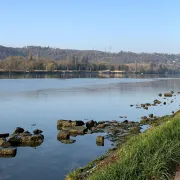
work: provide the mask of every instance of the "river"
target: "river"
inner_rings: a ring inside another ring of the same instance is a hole
[[[161,116],[172,112],[178,110],[180,103],[180,97],[177,93],[180,89],[180,76],[150,76],[138,75],[140,76],[107,77],[83,77],[79,76],[73,77],[46,77],[42,76],[28,77],[27,78],[14,76],[10,78],[5,76],[0,76],[0,133],[13,132],[16,127],[22,127],[31,132],[37,128],[42,130],[45,137],[43,144],[35,148],[27,147],[18,147],[16,157],[12,158],[0,158],[0,180],[38,180],[40,179],[47,180],[51,179],[56,180],[63,179],[66,174],[74,169],[85,165],[92,160],[103,154],[110,148],[112,143],[105,139],[105,146],[101,147],[96,145],[96,138],[97,134],[90,134],[73,138],[77,141],[73,144],[63,144],[57,140],[57,135],[58,131],[56,125],[58,119],[82,120],[85,121],[93,119],[97,121],[104,120],[116,120],[120,121],[125,120],[118,117],[126,115],[128,120],[139,121],[141,117],[152,113],[157,116]],[[172,104],[168,99],[166,105],[162,105],[151,107],[147,110],[130,107],[131,104],[136,104],[152,102],[155,98],[163,101],[163,97],[158,96],[159,93],[169,92],[173,89],[177,95],[173,97],[174,101]],[[35,127],[31,125],[36,124]]]

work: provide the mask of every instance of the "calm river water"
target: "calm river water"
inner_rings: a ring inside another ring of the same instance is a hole
[[[0,76],[0,133],[12,132],[18,126],[22,127],[31,132],[37,128],[42,129],[45,137],[44,143],[40,146],[36,148],[25,147],[18,148],[16,157],[12,158],[0,158],[0,180],[50,180],[48,179],[58,180],[63,179],[64,175],[78,167],[85,165],[90,161],[101,155],[111,147],[111,143],[106,139],[104,147],[96,146],[96,134],[75,137],[76,141],[74,144],[63,144],[57,140],[57,135],[58,131],[56,127],[57,121],[59,119],[84,120],[91,119],[98,121],[103,120],[122,120],[118,116],[127,116],[127,120],[139,121],[140,117],[153,113],[154,115],[161,116],[172,112],[178,110],[180,103],[180,95],[175,96],[173,104],[169,102],[166,106],[150,107],[148,111],[129,106],[135,104],[151,102],[155,99],[163,100],[163,97],[158,97],[158,94],[174,90],[175,92],[180,91],[180,78],[177,76],[166,77],[152,76],[142,76],[137,77],[105,78],[92,77],[90,78],[82,78],[78,76],[78,78],[64,78],[50,77],[52,78],[35,77],[21,78],[13,77],[9,79],[5,76]],[[36,123],[36,127],[31,125]]]

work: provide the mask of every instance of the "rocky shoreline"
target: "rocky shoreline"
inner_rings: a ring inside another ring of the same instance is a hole
[[[149,116],[142,116],[139,122],[129,121],[127,119],[121,122],[115,121],[117,120],[110,121],[94,122],[93,126],[89,128],[87,132],[91,131],[93,133],[99,132],[103,132],[107,134],[104,138],[106,138],[112,142],[115,146],[106,153],[97,159],[91,162],[87,165],[85,167],[79,168],[74,171],[70,173],[66,176],[65,180],[72,180],[76,179],[80,180],[84,180],[91,174],[96,170],[105,166],[112,162],[114,162],[118,160],[117,152],[117,148],[121,147],[125,142],[133,136],[137,135],[144,132],[143,130],[143,126],[146,125],[149,127],[146,130],[150,129],[155,126],[158,126],[162,124],[171,118],[173,118],[176,114],[180,112],[180,111],[175,112],[173,111],[171,115],[167,115],[160,117],[154,116],[154,114],[149,114]],[[170,93],[164,93],[164,102],[161,101],[157,99],[154,100],[153,103],[138,104],[134,105],[130,105],[130,107],[142,108],[146,110],[151,106],[166,105],[174,102],[172,98],[171,101],[169,101],[171,97],[176,97],[176,96],[172,90]],[[128,117],[120,116],[120,118],[126,118]],[[162,97],[162,94],[160,92],[159,97]],[[179,92],[176,94],[180,94]],[[98,127],[103,127],[101,128]]]
[[[86,166],[78,169],[66,176],[66,180],[71,180],[71,176],[75,174],[79,179],[84,179],[95,170],[98,168],[108,164],[109,163],[118,160],[116,153],[118,147],[119,147],[130,138],[144,131],[144,125],[148,125],[147,129],[160,125],[166,121],[171,117],[175,117],[176,113],[172,112],[172,115],[162,116],[164,117],[158,117],[151,113],[147,116],[142,116],[139,122],[133,121],[129,121],[126,116],[120,116],[119,118],[124,120],[107,120],[98,122],[93,120],[89,120],[85,122],[81,120],[67,120],[61,119],[57,121],[57,131],[58,129],[57,138],[58,141],[64,144],[72,144],[76,142],[76,141],[73,137],[85,135],[90,134],[97,134],[96,139],[96,146],[104,146],[104,140],[107,139],[112,142],[113,146],[107,153],[95,160],[91,162]],[[21,127],[17,127],[13,133],[11,134],[8,133],[0,134],[0,157],[15,157],[17,153],[17,147],[36,147],[41,145],[44,141],[43,131],[37,129],[33,131],[33,133],[26,131]],[[167,105],[174,102],[176,95],[172,90],[170,93],[164,93],[164,96],[162,100],[163,93],[158,94],[161,100],[155,99],[153,102],[149,103],[130,105],[130,107],[141,108],[147,110],[152,106],[158,106]],[[107,135],[101,136],[97,133],[104,133]],[[176,94],[180,94],[179,92]]]

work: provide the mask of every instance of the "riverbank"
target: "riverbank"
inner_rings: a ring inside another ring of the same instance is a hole
[[[81,179],[98,180],[110,180],[108,179],[119,180],[150,179],[172,179],[175,175],[177,165],[180,164],[180,154],[179,150],[180,146],[180,110],[173,115],[167,116],[159,119],[160,125],[157,126],[157,121],[154,125],[152,122],[151,128],[145,132],[133,137],[121,146],[114,150],[110,151],[106,154],[98,159],[88,164],[86,167],[77,169],[66,176],[66,180],[77,180]]]
[[[36,73],[45,74],[65,74],[63,73],[68,74],[80,74],[78,73],[87,74],[125,74],[129,72],[123,71],[112,71],[108,70],[104,71],[93,71],[77,70],[55,70],[51,71],[41,70],[23,71],[24,70],[12,70],[10,71],[0,70],[0,74],[32,74]],[[130,72],[128,73],[132,73],[134,72]]]
[[[77,70],[55,70],[51,71],[43,70],[33,70],[29,71],[19,70],[10,70],[12,71],[2,70],[0,68],[0,75],[10,74],[14,74],[15,76],[15,74],[19,75],[24,74],[24,75],[33,74],[97,74],[95,75],[102,74],[106,74],[104,75],[109,74],[109,75],[118,74],[153,74],[151,75],[156,74],[163,74],[167,75],[168,73],[160,72],[155,73],[149,72],[145,72],[141,73],[143,72],[127,71],[112,71],[108,70],[96,71]],[[180,74],[180,73],[170,73],[171,74]]]

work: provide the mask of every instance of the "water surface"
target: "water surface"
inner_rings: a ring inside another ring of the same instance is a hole
[[[40,179],[47,180],[51,179],[56,180],[63,179],[64,175],[76,168],[84,165],[98,156],[101,155],[111,147],[111,143],[106,139],[104,147],[96,146],[96,134],[75,137],[76,143],[69,145],[57,141],[57,133],[56,124],[58,119],[84,120],[91,119],[98,121],[103,120],[116,120],[123,121],[118,116],[127,116],[127,120],[139,121],[140,117],[152,113],[158,116],[168,114],[179,109],[180,95],[165,100],[157,95],[161,92],[180,91],[180,78],[171,76],[163,78],[157,75],[154,77],[150,76],[112,78],[99,78],[95,77],[89,78],[41,78],[17,78],[9,79],[5,77],[0,79],[0,133],[7,132],[12,132],[18,126],[22,127],[32,132],[36,127],[44,131],[45,140],[43,144],[35,149],[33,148],[18,148],[17,154],[15,158],[0,158],[0,180],[38,180]],[[168,102],[166,106],[150,107],[148,111],[129,106],[131,104],[152,103],[154,99]],[[175,99],[172,104],[171,99]],[[35,128],[32,124],[36,124]]]

